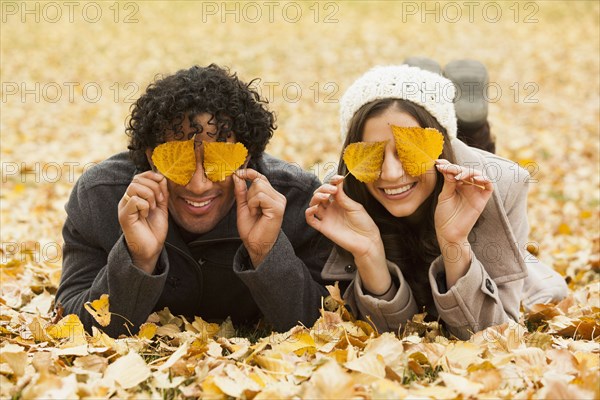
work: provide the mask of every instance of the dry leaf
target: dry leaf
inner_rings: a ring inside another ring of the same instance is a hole
[[[137,335],[138,337],[148,339],[146,340],[151,340],[155,335],[157,331],[158,327],[153,323],[148,322],[141,325],[139,331]]]
[[[368,353],[368,354],[353,360],[345,363],[344,366],[349,369],[379,378],[383,378],[386,376],[385,363],[383,358],[381,355],[373,353]]]
[[[365,183],[374,182],[379,178],[384,157],[384,152],[387,141],[369,143],[365,142],[358,142],[348,145],[344,151],[343,155],[343,159],[350,172],[357,180]]]
[[[395,141],[396,148],[404,169],[408,174],[414,177],[419,176],[431,169],[442,152],[444,140],[443,136],[440,132],[432,128],[408,127],[400,127],[392,125],[392,129]]]
[[[222,181],[232,174],[238,169],[245,164],[248,153],[247,149],[242,143],[212,142],[203,142],[204,152],[204,158],[203,165],[206,176],[213,182]]]
[[[73,347],[82,345],[87,343],[85,336],[85,330],[78,316],[74,314],[70,314],[62,318],[57,324],[46,327],[46,333],[54,339],[63,339],[68,338],[69,340],[64,344],[68,347],[73,346]]]
[[[127,389],[137,386],[151,376],[150,368],[148,367],[142,357],[136,351],[130,351],[126,356],[121,357],[107,367],[104,376],[109,380],[116,381],[122,388]]]
[[[152,156],[152,161],[159,172],[176,184],[184,186],[188,184],[192,177],[196,169],[196,158],[194,148],[194,138],[184,141],[172,141],[161,144],[154,149]]]
[[[27,363],[27,354],[25,351],[24,347],[17,345],[4,342],[6,343],[0,348],[0,363],[5,363],[9,365],[12,370],[17,376],[21,376],[24,374]]]
[[[108,326],[110,324],[111,314],[109,311],[109,294],[102,294],[100,298],[91,302],[86,302],[83,307],[88,311],[99,324],[104,327]]]

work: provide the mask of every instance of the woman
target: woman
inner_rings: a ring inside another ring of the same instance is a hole
[[[511,320],[518,321],[520,302],[527,308],[534,304],[563,298],[567,291],[565,282],[556,272],[541,263],[525,250],[528,232],[526,209],[528,173],[515,163],[487,152],[471,148],[456,139],[457,127],[453,101],[455,90],[450,81],[436,74],[406,65],[374,68],[354,82],[341,99],[341,125],[345,148],[355,142],[387,142],[379,179],[364,184],[348,173],[342,158],[337,176],[316,191],[306,212],[307,223],[337,244],[321,273],[325,279],[354,279],[343,296],[360,318],[369,316],[380,331],[395,331],[415,314],[425,310],[430,317],[441,319],[452,333],[463,340],[485,328]],[[442,154],[433,166],[422,175],[414,177],[406,173],[396,149],[392,126],[435,128],[445,137]]]

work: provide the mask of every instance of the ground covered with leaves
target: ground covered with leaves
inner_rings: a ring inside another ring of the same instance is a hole
[[[0,53],[2,90],[1,145],[0,382],[0,398],[178,398],[187,397],[294,398],[600,398],[600,239],[599,235],[600,7],[597,2],[482,2],[472,7],[457,1],[461,14],[439,2],[430,2],[428,15],[422,2],[255,2],[261,17],[244,3],[228,2],[229,15],[221,2],[142,2],[74,2],[72,15],[63,3],[3,2]],[[324,177],[336,167],[340,151],[338,101],[349,84],[372,65],[397,63],[412,55],[432,56],[443,64],[456,58],[475,58],[485,63],[490,73],[490,122],[498,143],[497,153],[521,163],[532,175],[529,200],[530,251],[563,275],[570,286],[570,296],[559,304],[539,306],[516,323],[486,329],[465,342],[453,339],[418,315],[399,333],[376,333],[367,321],[353,321],[333,295],[314,327],[299,326],[285,333],[240,332],[228,322],[216,326],[201,320],[187,321],[164,310],[151,316],[141,330],[123,338],[109,338],[97,329],[89,336],[76,317],[52,315],[53,299],[60,277],[62,240],[60,230],[65,217],[63,206],[75,181],[84,170],[125,147],[124,122],[130,105],[156,74],[213,62],[229,66],[245,80],[260,77],[256,84],[277,114],[279,127],[267,151]]]

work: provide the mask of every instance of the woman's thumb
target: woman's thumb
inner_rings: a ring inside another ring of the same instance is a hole
[[[343,186],[343,181],[337,184],[337,190],[333,196],[334,200],[343,208],[348,210],[352,210],[356,208],[357,203],[348,196],[345,192]]]

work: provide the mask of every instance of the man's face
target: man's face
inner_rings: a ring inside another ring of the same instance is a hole
[[[169,195],[169,213],[178,225],[190,233],[201,234],[211,231],[229,211],[235,202],[233,177],[229,176],[223,181],[213,182],[206,177],[203,167],[203,161],[202,146],[196,145],[196,170],[189,183],[183,187],[167,179]],[[216,141],[208,135],[216,133],[217,127],[210,121],[212,116],[206,112],[195,117],[195,121],[197,125],[202,127],[202,132],[196,136],[196,142],[205,141]],[[183,140],[187,140],[195,130],[190,125],[189,119],[186,117],[183,122]],[[166,142],[175,140],[174,135],[167,133]],[[231,135],[226,141],[235,143],[235,136]],[[151,161],[152,149],[148,149],[146,154]]]

